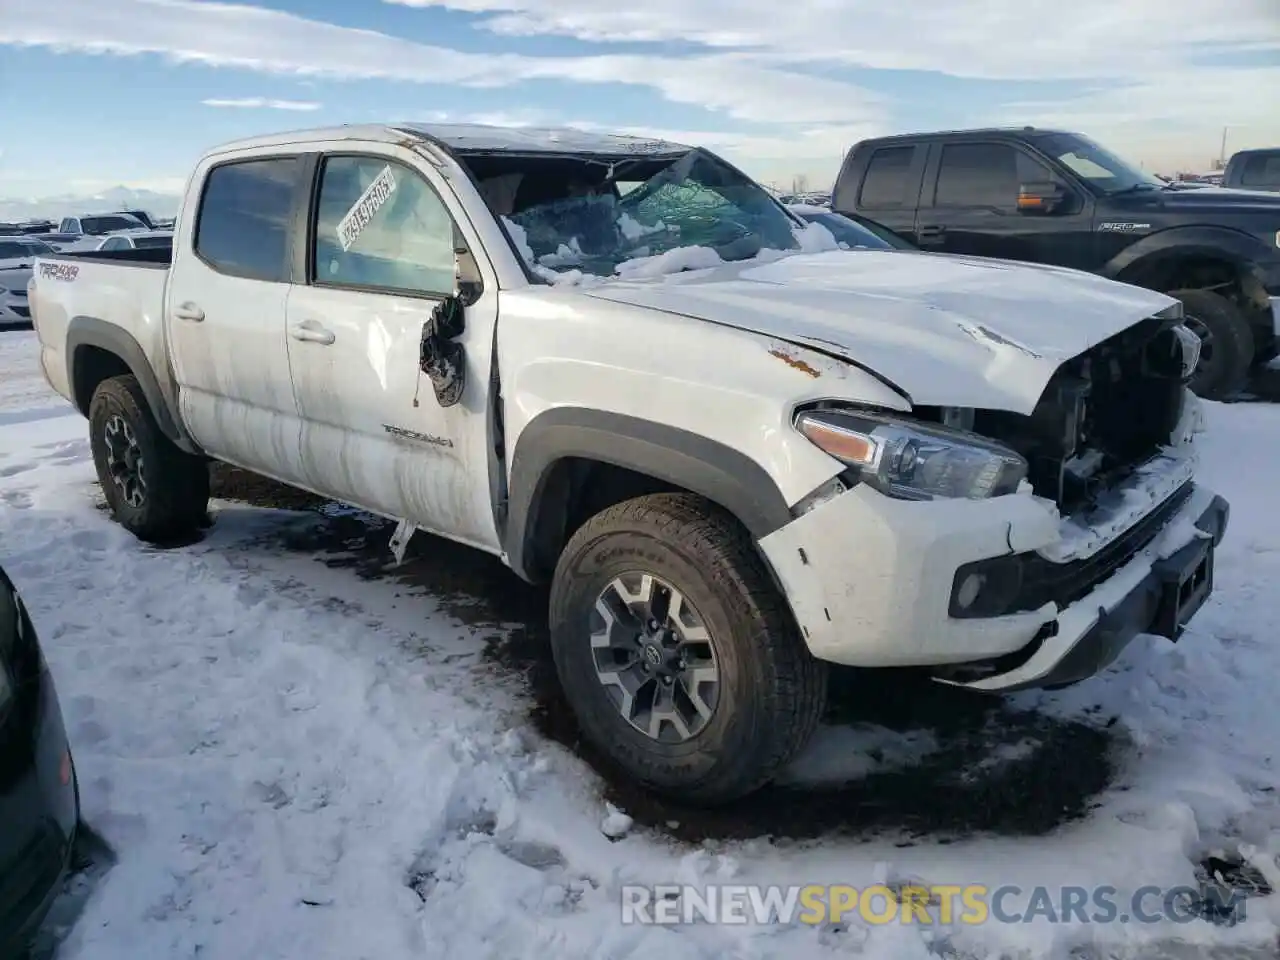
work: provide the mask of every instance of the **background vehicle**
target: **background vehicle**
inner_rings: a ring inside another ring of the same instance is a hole
[[[69,234],[53,232],[34,235],[30,239],[37,239],[49,246],[56,252],[78,249],[89,249],[85,235],[81,234]],[[96,242],[95,238],[89,238],[90,242]]]
[[[146,210],[126,210],[120,212],[134,218],[143,224],[147,228],[152,230],[159,229],[159,225],[150,215]]]
[[[11,238],[0,237],[0,326],[27,324],[30,319],[27,286],[32,274],[32,266],[37,256],[56,253],[55,249],[35,237],[20,236]]]
[[[1183,302],[1190,325],[1202,339],[1201,359],[1191,385],[1209,399],[1227,396],[1243,385],[1251,365],[1264,363],[1276,356],[1280,334],[1280,253],[1275,238],[1280,226],[1280,197],[1209,188],[1181,189],[1152,177],[1079,134],[1024,128],[917,134],[861,141],[849,151],[834,190],[833,208],[842,213],[863,213],[930,251],[1034,262],[1086,270],[1173,296]]]
[[[40,257],[31,290],[44,376],[86,416],[98,477],[116,520],[146,541],[188,536],[206,520],[212,457],[400,521],[391,548],[399,558],[412,531],[427,530],[493,553],[525,580],[550,583],[550,639],[560,681],[586,736],[612,764],[653,788],[704,803],[732,800],[766,783],[806,741],[823,710],[827,661],[863,667],[920,666],[942,680],[989,691],[1070,683],[1095,673],[1140,631],[1174,637],[1210,593],[1212,552],[1227,526],[1226,503],[1193,482],[1196,399],[1184,388],[1198,345],[1169,297],[1084,274],[887,249],[837,250],[829,232],[795,218],[761,186],[712,153],[678,144],[574,131],[412,124],[337,128],[243,141],[208,153],[193,171],[173,247]]]
[[[59,234],[101,236],[106,234],[129,229],[145,230],[150,229],[146,224],[129,214],[100,214],[63,218],[58,229]]]
[[[837,242],[847,248],[861,247],[874,249],[885,248],[912,250],[916,247],[884,226],[859,215],[849,215],[836,213],[824,207],[793,203],[787,205],[788,209],[807,222],[820,224],[829,230]]]
[[[78,783],[53,681],[43,657],[35,630],[14,585],[0,568],[0,847],[0,957],[19,957],[52,904],[70,860],[79,820]]]
[[[143,232],[133,231],[126,233],[106,236],[98,244],[95,249],[101,251],[114,251],[157,248],[164,249],[171,249],[173,241],[173,235],[171,231],[154,230]]]
[[[1274,148],[1239,151],[1230,158],[1224,171],[1222,185],[1226,187],[1273,192],[1280,192],[1280,147]]]

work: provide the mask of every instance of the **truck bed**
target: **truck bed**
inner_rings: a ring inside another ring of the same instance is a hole
[[[41,345],[41,365],[52,386],[64,397],[74,401],[72,378],[76,351],[91,348],[105,337],[135,341],[121,348],[148,357],[164,357],[164,308],[171,251],[162,248],[118,251],[68,252],[35,258],[29,293],[32,321]]]

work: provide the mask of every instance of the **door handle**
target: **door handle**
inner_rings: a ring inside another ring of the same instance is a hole
[[[202,322],[205,318],[205,313],[199,306],[192,302],[188,301],[180,304],[174,308],[174,315],[179,319],[195,322]]]
[[[291,325],[289,332],[293,338],[301,341],[318,343],[325,345],[333,344],[336,338],[335,334],[314,320],[304,320]]]
[[[943,242],[946,232],[945,227],[938,225],[928,225],[919,228],[917,237],[920,244],[935,244]]]

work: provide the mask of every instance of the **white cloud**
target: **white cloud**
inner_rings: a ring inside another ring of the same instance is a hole
[[[298,101],[254,97],[250,98],[229,99],[213,98],[202,100],[202,105],[218,108],[247,109],[268,109],[286,111],[311,112],[320,109],[322,104],[311,101]]]
[[[385,0],[413,7],[438,7],[489,15],[484,27],[507,35],[552,34],[594,41],[674,41],[728,49],[751,49],[786,62],[834,61],[868,68],[935,71],[961,77],[1012,79],[1127,77],[1140,72],[1186,64],[1187,58],[1208,53],[1280,49],[1280,21],[1275,0],[1076,0],[1067,7],[1057,0],[825,0],[651,0],[644,4],[603,3],[598,0]]]
[[[505,86],[540,79],[596,84],[619,83],[651,87],[671,101],[719,110],[736,119],[761,122],[838,123],[863,122],[883,116],[881,99],[853,85],[782,70],[734,53],[673,57],[616,54],[574,57],[536,57],[511,54],[473,54],[418,43],[367,30],[342,27],[260,7],[199,0],[57,0],[4,0],[6,14],[0,21],[0,44],[47,47],[55,50],[118,55],[157,54],[179,61],[306,77],[360,78],[477,86]]]

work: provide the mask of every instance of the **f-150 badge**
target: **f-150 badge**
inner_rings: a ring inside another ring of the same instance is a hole
[[[1097,228],[1099,232],[1106,232],[1129,233],[1146,231],[1151,228],[1151,223],[1145,223],[1121,221],[1119,222],[1104,222],[1099,224]]]

